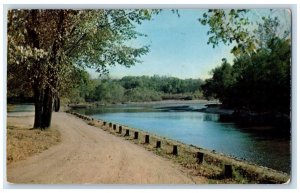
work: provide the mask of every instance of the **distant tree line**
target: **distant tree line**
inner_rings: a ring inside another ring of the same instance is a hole
[[[71,103],[90,102],[94,102],[96,101],[106,103],[132,102],[147,101],[156,101],[166,99],[183,99],[187,100],[203,98],[202,97],[201,85],[204,83],[201,79],[181,79],[173,77],[159,76],[126,76],[120,79],[112,79],[108,78],[104,79],[90,79],[88,74],[82,70],[81,79],[82,79],[76,87],[74,87],[67,97]]]

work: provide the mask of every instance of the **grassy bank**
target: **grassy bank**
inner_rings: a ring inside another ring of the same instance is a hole
[[[242,161],[220,154],[190,145],[183,144],[183,143],[162,137],[145,132],[138,129],[132,128],[114,123],[104,125],[104,121],[93,120],[92,118],[76,113],[71,113],[85,120],[90,125],[92,125],[102,129],[116,136],[121,137],[154,153],[170,160],[182,166],[189,174],[189,175],[195,179],[198,177],[206,177],[210,183],[249,183],[272,184],[279,184],[287,182],[290,178],[288,174],[264,167],[259,166]],[[225,177],[224,172],[225,165],[229,165],[233,168],[232,177]],[[204,162],[199,164],[196,155],[198,151],[204,154]],[[178,155],[173,155],[172,153],[174,144],[178,146]],[[156,142],[161,140],[161,148],[156,148]],[[149,143],[145,143],[145,136],[150,135]],[[139,132],[138,139],[134,139],[134,132]],[[129,129],[129,136],[125,136],[125,130]],[[122,132],[119,132],[120,125],[122,128]],[[116,129],[113,128],[113,124],[116,124]]]
[[[43,131],[37,129],[33,129],[26,127],[28,126],[15,125],[12,123],[8,123],[7,128],[7,164],[15,162],[26,159],[26,158],[36,154],[40,153],[61,141],[61,137],[59,132],[55,128],[51,128],[47,130]]]

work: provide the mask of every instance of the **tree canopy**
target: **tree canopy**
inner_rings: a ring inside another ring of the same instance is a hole
[[[28,88],[33,92],[35,99],[35,122],[34,127],[46,128],[50,126],[53,101],[59,97],[61,91],[70,85],[74,79],[74,73],[79,69],[83,69],[87,67],[93,68],[102,73],[107,71],[107,66],[112,65],[120,64],[128,67],[138,62],[140,57],[148,52],[148,46],[138,47],[133,47],[126,44],[129,40],[137,38],[142,34],[136,31],[133,23],[140,23],[144,20],[149,20],[152,14],[160,12],[156,10],[120,10],[116,9],[108,10],[103,9],[101,10],[10,10],[8,13],[8,87],[16,87],[21,84],[24,88]]]
[[[232,52],[236,55],[232,65],[224,59],[221,65],[212,70],[212,78],[206,80],[204,85],[202,86],[204,95],[209,98],[210,97],[217,98],[226,106],[242,109],[264,112],[269,111],[289,114],[290,110],[291,86],[290,80],[291,56],[291,42],[288,29],[282,34],[278,33],[280,22],[277,17],[262,17],[262,23],[257,24],[252,33],[248,32],[253,26],[249,29],[249,23],[247,18],[243,19],[247,10],[231,10],[226,14],[224,10],[210,10],[211,16],[203,15],[202,24],[211,26],[208,34],[212,34],[208,42],[215,45],[220,41],[234,44]],[[225,19],[225,21],[221,26],[217,25]]]
[[[208,37],[207,44],[212,44],[213,47],[217,46],[220,42],[226,45],[233,45],[231,52],[236,56],[247,53],[250,54],[263,46],[262,44],[266,43],[270,39],[274,38],[276,36],[284,39],[289,38],[290,33],[290,29],[280,29],[282,23],[277,16],[270,16],[274,10],[270,9],[268,13],[266,13],[255,20],[251,20],[250,15],[257,11],[253,9],[210,9],[203,14],[199,21],[203,25],[208,25],[209,29],[207,33]],[[285,13],[289,12],[285,9]]]

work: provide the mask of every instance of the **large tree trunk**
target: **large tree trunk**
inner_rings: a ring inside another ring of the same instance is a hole
[[[47,89],[42,89],[35,85],[34,90],[35,110],[34,128],[38,128],[45,129],[50,127],[51,126],[51,122],[53,107],[53,101],[54,103],[53,97],[53,93],[49,87],[45,88]],[[58,111],[59,109],[59,107],[55,107],[57,108]],[[59,105],[58,103],[57,106]]]
[[[42,128],[42,122],[43,106],[43,91],[42,89],[37,86],[39,85],[35,85],[34,88],[34,96],[35,108],[35,112],[34,127],[32,128]]]
[[[47,74],[48,84],[44,90],[43,91],[43,96],[41,99],[37,99],[40,98],[38,96],[35,104],[36,108],[35,115],[35,126],[39,127],[43,129],[49,128],[51,126],[51,122],[53,107],[55,93],[54,92],[51,88],[57,89],[58,85],[58,71],[57,69],[60,62],[60,58],[58,55],[58,51],[61,46],[62,46],[64,30],[63,24],[64,18],[64,11],[62,10],[58,13],[60,13],[58,20],[57,27],[57,34],[61,36],[58,40],[53,42],[51,57],[50,56],[49,62],[52,64],[47,66]],[[58,111],[59,109],[59,100],[58,100],[56,105],[55,106],[55,110]],[[33,35],[37,35],[34,32]],[[56,95],[58,95],[56,90]],[[38,94],[36,95],[39,96]]]
[[[51,126],[51,122],[53,107],[53,93],[49,87],[47,86],[45,90],[44,99],[43,107],[42,122],[42,128],[45,129],[50,127]]]
[[[34,124],[33,128],[42,128],[42,124],[43,104],[44,91],[41,85],[40,79],[38,78],[37,77],[34,81],[33,88],[34,97],[35,107],[35,115]],[[28,37],[30,40],[30,42],[33,42],[33,46],[36,48],[40,48],[40,43],[36,31],[31,27],[32,23],[36,22],[38,10],[34,10],[34,9],[30,11],[30,13],[31,17],[27,23],[26,28],[28,32]],[[40,66],[41,66],[39,62],[38,62],[34,64],[37,71],[39,71]]]

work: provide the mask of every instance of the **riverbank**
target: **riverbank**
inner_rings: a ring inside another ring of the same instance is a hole
[[[98,127],[112,134],[131,142],[170,160],[186,168],[191,176],[202,176],[208,179],[210,183],[285,183],[289,178],[288,174],[267,168],[245,162],[234,158],[228,157],[216,152],[207,150],[190,145],[188,145],[172,140],[160,137],[134,128],[130,128],[126,126],[116,124],[115,129],[113,129],[113,123],[104,125],[103,121],[94,120],[86,116],[74,113],[77,116],[86,120],[88,124]],[[233,169],[232,178],[225,178],[225,165],[230,165]],[[203,163],[198,165],[196,156],[199,152],[204,154]],[[178,145],[179,152],[177,156],[172,155],[172,151],[173,145]],[[135,132],[139,132],[139,138],[134,140],[133,133]],[[156,148],[156,141],[161,141],[162,148]],[[145,136],[149,135],[150,143],[145,143]],[[124,136],[126,128],[128,130],[131,136]],[[120,125],[122,128],[122,132],[119,132]]]

